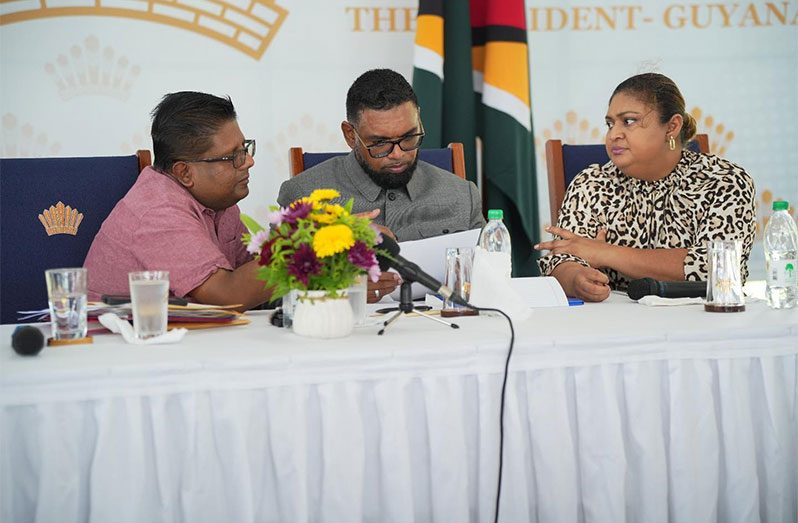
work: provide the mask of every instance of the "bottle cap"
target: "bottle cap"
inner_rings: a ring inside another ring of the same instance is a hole
[[[772,208],[774,211],[787,210],[789,209],[789,202],[781,200],[777,201],[773,201]]]
[[[488,211],[488,220],[502,220],[503,218],[503,210],[501,209],[491,209],[489,210]]]

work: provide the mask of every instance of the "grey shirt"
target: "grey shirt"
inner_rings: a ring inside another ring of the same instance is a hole
[[[308,196],[314,189],[335,189],[341,193],[340,204],[346,203],[350,198],[354,198],[353,213],[367,212],[377,208],[382,212],[373,222],[387,227],[394,233],[399,241],[417,240],[482,227],[485,222],[482,215],[480,194],[474,183],[462,179],[449,172],[422,161],[418,162],[416,170],[405,188],[385,190],[373,182],[350,151],[348,155],[331,158],[284,182],[279,190],[278,203],[282,206],[286,206],[298,198]]]

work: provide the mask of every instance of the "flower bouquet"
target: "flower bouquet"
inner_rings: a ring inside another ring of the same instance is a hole
[[[249,217],[242,214],[242,221],[250,232],[243,237],[249,251],[255,255],[258,261],[258,278],[271,288],[273,299],[282,297],[292,290],[305,291],[323,291],[328,298],[340,297],[340,291],[353,284],[358,275],[366,273],[375,282],[379,277],[380,271],[376,256],[375,246],[381,239],[379,231],[366,218],[351,214],[353,202],[352,198],[343,206],[330,202],[341,196],[336,190],[320,188],[307,197],[301,198],[283,208],[272,206],[268,218],[270,228],[266,229]]]

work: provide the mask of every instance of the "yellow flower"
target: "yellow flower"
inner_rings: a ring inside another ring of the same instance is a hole
[[[328,224],[332,224],[340,217],[346,214],[346,210],[339,205],[333,204],[319,204],[319,209],[314,204],[314,211],[323,211],[320,213],[316,213],[312,214],[312,219],[319,223]]]
[[[313,239],[313,247],[318,257],[322,258],[330,256],[349,249],[355,242],[352,230],[347,225],[338,224],[336,225],[331,225],[320,228],[316,233]]]
[[[312,219],[318,223],[325,224],[332,224],[337,218],[335,215],[327,213],[317,214],[319,213],[315,213],[311,215]]]
[[[338,191],[331,189],[317,189],[312,192],[309,197],[309,200],[315,203],[318,202],[331,200],[340,197],[340,193]]]
[[[324,207],[324,211],[329,214],[339,217],[346,214],[346,210],[342,206],[335,204],[326,204]]]

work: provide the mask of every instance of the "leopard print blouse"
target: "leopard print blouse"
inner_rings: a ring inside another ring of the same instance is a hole
[[[685,150],[680,161],[668,176],[653,183],[626,176],[611,162],[601,166],[594,164],[578,174],[568,188],[559,215],[557,226],[571,231],[581,236],[594,238],[602,227],[607,229],[607,243],[637,248],[684,248],[688,250],[684,263],[685,280],[707,280],[706,241],[712,239],[740,239],[743,245],[741,273],[744,281],[748,275],[747,263],[755,236],[755,190],[752,178],[740,167],[722,158]],[[585,261],[573,255],[549,253],[538,260],[542,275],[548,275],[559,263],[573,261],[588,266]],[[601,269],[609,277],[611,289],[625,290],[630,279],[612,269]]]

